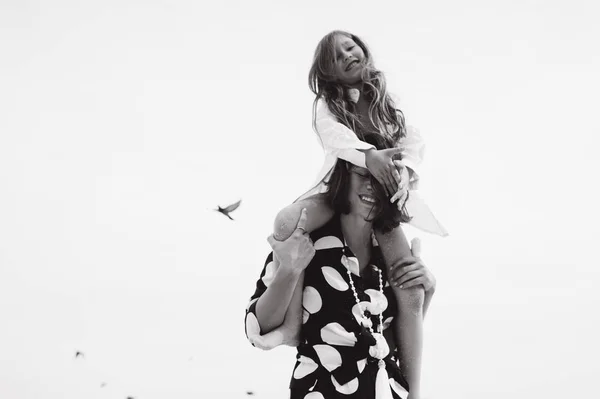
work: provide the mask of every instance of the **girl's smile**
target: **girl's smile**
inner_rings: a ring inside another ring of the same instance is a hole
[[[334,67],[338,80],[347,84],[353,84],[358,83],[361,79],[361,75],[363,67],[363,62],[365,58],[365,54],[362,48],[358,45],[351,38],[344,35],[337,35],[335,41],[335,54]]]

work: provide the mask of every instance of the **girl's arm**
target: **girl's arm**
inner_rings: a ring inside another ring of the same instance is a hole
[[[392,195],[397,191],[400,180],[400,176],[396,168],[390,166],[394,154],[402,152],[398,149],[388,149],[378,150],[371,144],[361,141],[353,131],[338,121],[329,109],[325,101],[321,100],[317,105],[315,120],[315,127],[325,152],[334,156],[340,158],[360,167],[367,168],[371,173],[384,187],[388,195]]]
[[[367,168],[366,161],[366,152],[370,150],[376,151],[374,146],[365,142],[361,141],[353,131],[338,121],[329,109],[325,101],[321,100],[317,104],[315,122],[316,130],[321,142],[324,151],[361,167]],[[397,146],[401,149],[402,163],[408,168],[409,174],[409,189],[414,190],[418,188],[420,164],[422,163],[425,151],[425,143],[418,129],[410,125],[406,125],[406,136],[399,140]],[[392,95],[393,102],[398,103],[398,99]]]
[[[402,138],[398,141],[397,146],[401,148],[402,162],[408,169],[410,178],[410,182],[409,189],[414,190],[418,189],[418,184],[420,173],[420,166],[423,160],[425,151],[425,144],[419,130],[413,126],[406,124],[406,136]],[[393,94],[389,94],[396,107],[401,103],[400,98]]]
[[[320,100],[317,105],[315,121],[315,125],[317,133],[321,141],[321,144],[325,152],[330,153],[355,165],[361,167],[366,168],[365,151],[376,148],[374,146],[365,142],[361,141],[353,131],[338,121],[329,109],[325,101]]]
[[[399,140],[398,145],[401,148],[402,162],[408,169],[409,173],[409,189],[414,190],[418,189],[418,185],[420,177],[420,166],[423,160],[425,152],[425,143],[418,129],[412,126],[408,125],[406,127],[406,136]]]

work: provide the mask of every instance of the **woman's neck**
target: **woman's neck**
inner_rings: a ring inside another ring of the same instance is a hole
[[[360,269],[362,270],[366,265],[370,257],[372,227],[373,229],[372,223],[364,220],[364,216],[360,215],[346,214],[340,214],[340,220],[342,233],[347,244],[359,260]]]

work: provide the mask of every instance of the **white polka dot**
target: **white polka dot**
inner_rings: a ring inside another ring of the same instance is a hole
[[[300,362],[294,371],[293,377],[296,379],[301,379],[315,371],[318,367],[317,363],[316,363],[311,359],[302,355],[301,354],[299,361]]]
[[[357,341],[355,334],[349,332],[342,326],[338,323],[330,323],[321,329],[321,336],[322,340],[328,344],[332,345],[349,346],[354,346]]]
[[[316,392],[311,392],[307,394],[304,398],[305,399],[324,399],[324,397],[321,393],[314,391]]]
[[[310,316],[310,313],[304,309],[303,310],[303,325],[304,323],[305,325],[308,320]]]
[[[322,300],[320,295],[314,287],[310,286],[305,286],[303,293],[303,307],[311,314],[317,313],[321,309],[322,305]]]
[[[390,385],[391,387],[394,392],[403,399],[407,399],[408,397],[408,391],[403,387],[395,380],[392,378],[389,379]]]
[[[284,330],[280,326],[280,328],[275,329],[264,335],[253,335],[250,340],[257,348],[265,350],[269,350],[274,348],[284,343],[284,339],[288,339]]]
[[[363,313],[365,309],[368,310],[369,302],[365,301],[361,301],[359,304],[355,304],[352,309],[353,316],[355,317],[356,321],[360,324],[362,320],[361,309],[362,307]]]
[[[251,312],[247,314],[246,319],[246,333],[249,339],[251,339],[256,336],[260,336],[260,326],[256,317],[255,314]]]
[[[371,314],[378,315],[387,309],[388,305],[388,301],[384,294],[383,294],[378,290],[368,289],[364,291],[370,298],[369,310]]]
[[[316,250],[326,249],[333,248],[343,248],[343,244],[340,240],[340,239],[334,236],[326,236],[317,240],[314,244],[315,251]]]
[[[339,291],[345,291],[349,289],[349,285],[335,269],[329,266],[323,266],[321,270],[328,284],[335,289]]]
[[[256,302],[259,298],[254,298],[256,299],[251,300],[247,306],[246,311],[248,311],[252,305],[252,304]]]
[[[386,318],[383,323],[383,328],[384,330],[390,327],[392,320],[393,322],[394,317],[393,316],[389,316],[391,317]]]
[[[320,345],[314,345],[313,347],[319,358],[321,364],[330,372],[342,365],[342,359],[340,353],[334,348],[328,345],[318,344]]]
[[[272,281],[275,276],[278,266],[274,263],[276,262],[272,261],[268,263],[266,267],[265,274],[262,278],[263,283],[268,287]]]
[[[342,256],[340,260],[340,261],[345,268],[350,270],[350,272],[358,276],[360,276],[360,269],[358,259],[355,257],[347,257],[343,255]]]
[[[337,391],[343,394],[348,395],[352,394],[357,391],[359,385],[358,378],[355,378],[343,385],[340,385],[334,377],[332,374],[331,378],[332,382],[335,387]]]
[[[359,373],[362,373],[364,369],[365,368],[367,363],[367,359],[366,358],[358,361],[357,362],[357,367],[359,371]]]
[[[303,310],[303,315],[302,313],[303,319],[303,324],[307,324],[306,323],[308,320],[310,316],[310,313],[304,309]]]

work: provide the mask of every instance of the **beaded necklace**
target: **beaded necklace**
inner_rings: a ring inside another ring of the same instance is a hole
[[[350,260],[346,255],[346,242],[344,238],[344,245],[342,249],[342,255],[341,262],[346,268],[353,294],[362,318],[363,326],[367,327],[375,339],[376,343],[369,348],[369,354],[378,360],[378,370],[376,375],[375,388],[375,399],[393,399],[390,385],[388,380],[389,376],[386,369],[386,365],[384,359],[389,353],[389,347],[386,340],[383,335],[383,309],[379,314],[379,324],[377,327],[377,332],[373,331],[371,320],[367,318],[361,305],[353,279],[350,264]],[[381,269],[378,266],[379,282],[379,292],[383,296],[383,281]],[[357,259],[356,262],[356,269],[360,271]]]
[[[377,327],[377,333],[373,329],[371,319],[366,316],[360,302],[356,288],[354,283],[350,266],[350,260],[346,254],[346,243],[344,243],[341,262],[346,268],[351,288],[357,305],[360,312],[361,318],[360,322],[364,327],[368,328],[377,343],[369,349],[370,355],[380,360],[379,365],[381,367],[385,367],[382,359],[386,357],[389,353],[389,347],[383,335],[383,310],[379,314],[379,324]],[[383,280],[381,268],[377,268],[379,280],[379,291],[382,296],[383,294]]]

